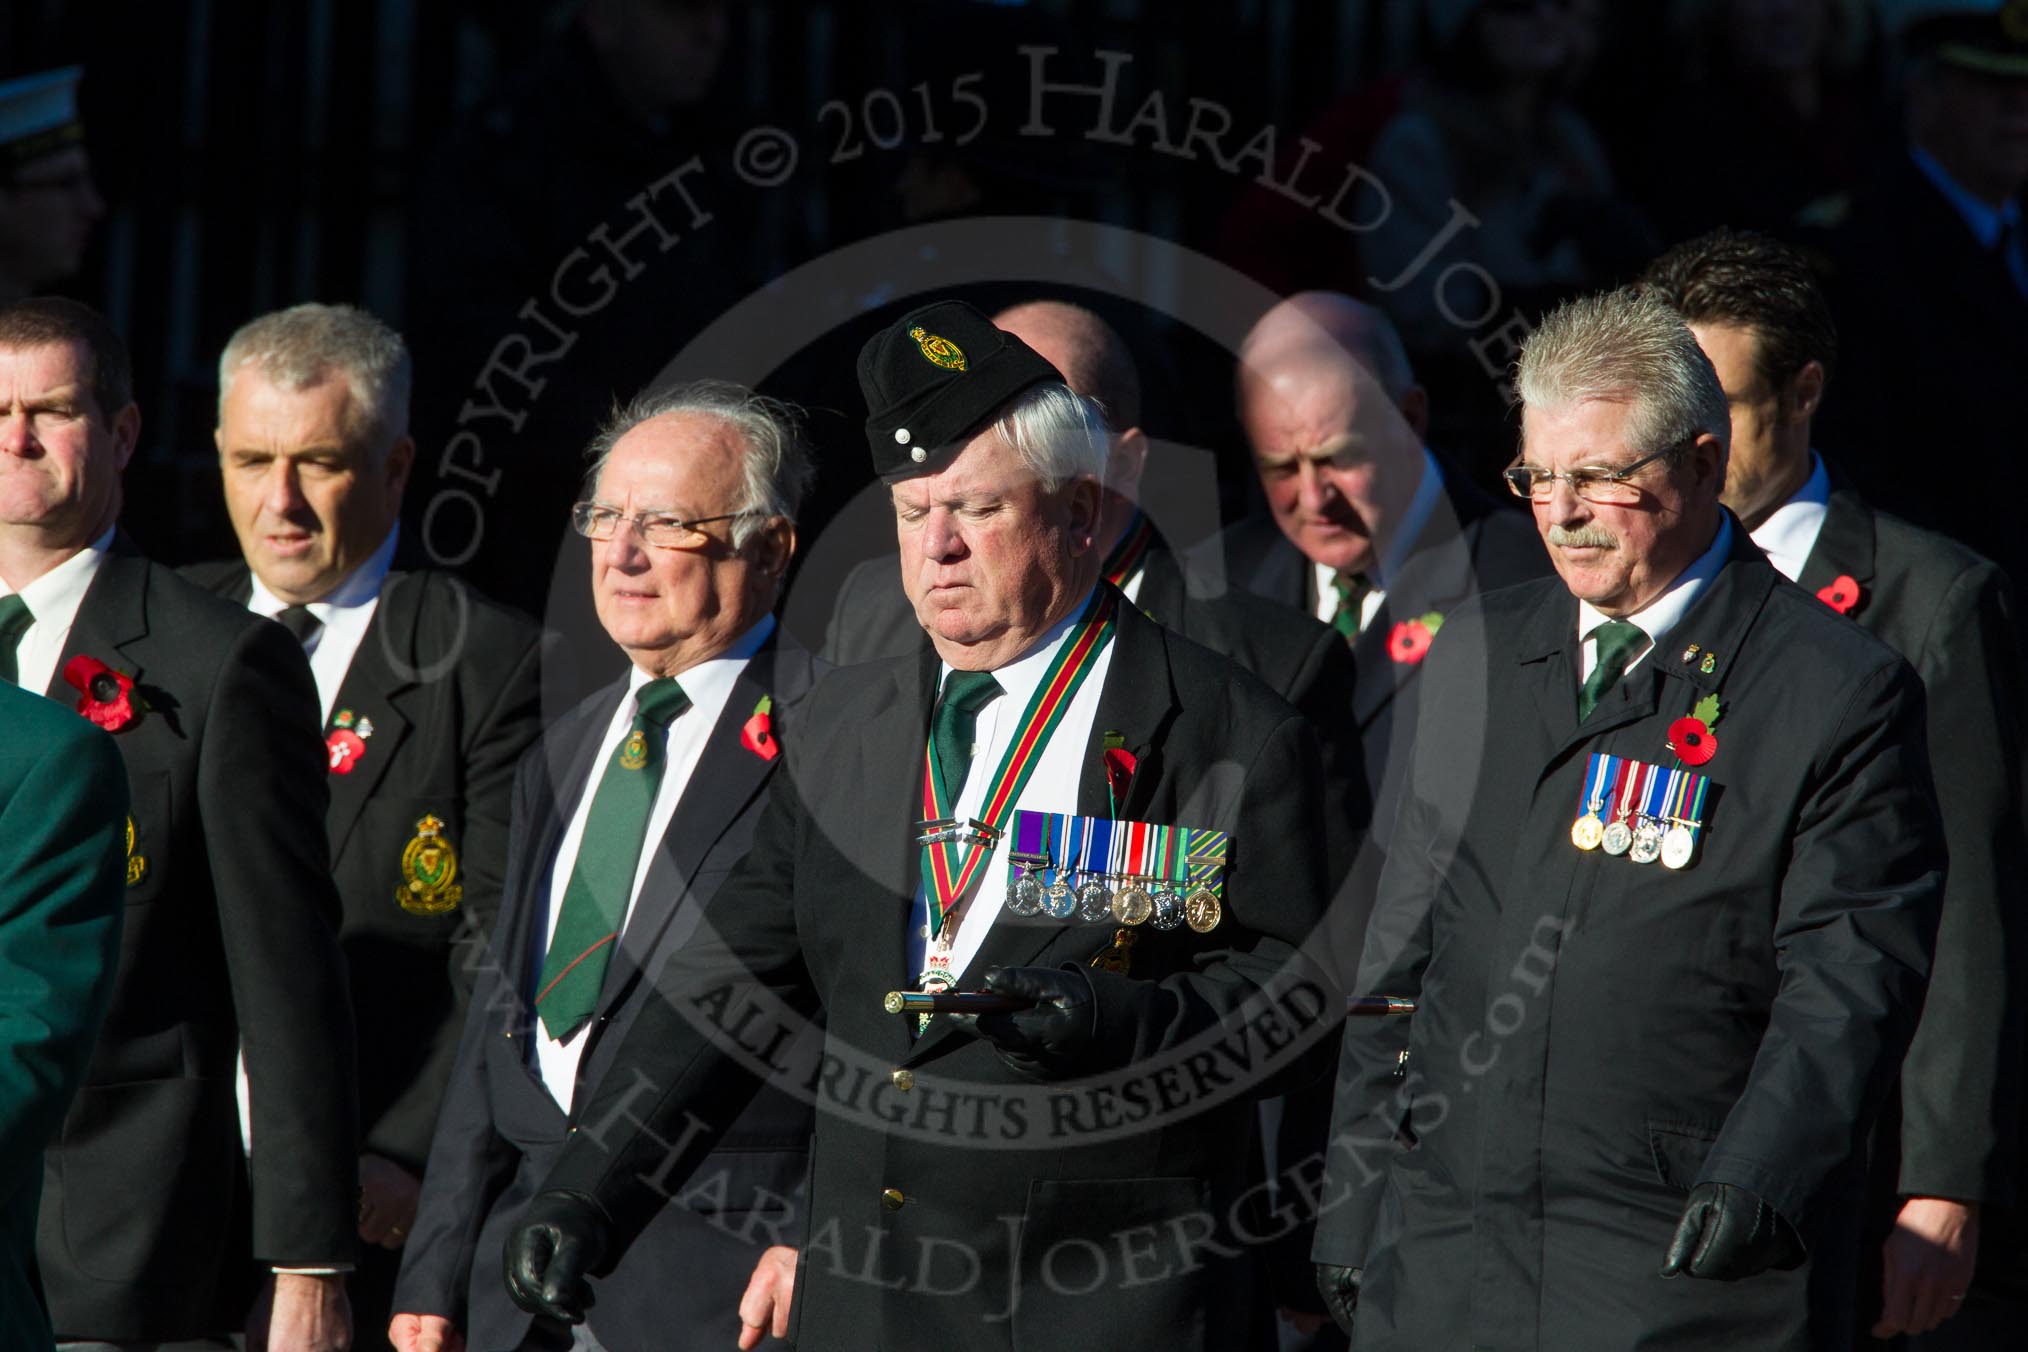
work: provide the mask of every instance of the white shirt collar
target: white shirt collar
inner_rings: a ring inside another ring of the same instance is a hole
[[[1933,156],[1919,146],[1911,146],[1908,151],[1917,168],[1927,176],[1961,217],[1982,246],[1990,250],[1997,246],[2003,229],[2007,224],[2020,224],[2020,205],[2011,200],[1998,208],[1976,197],[1953,177]]]
[[[353,609],[377,600],[387,578],[399,537],[398,523],[373,553],[325,596],[307,604],[307,609],[322,622],[329,624],[333,610]],[[289,607],[289,603],[274,595],[250,567],[252,586],[248,609],[258,615],[272,619]]]
[[[677,674],[676,679],[693,707],[722,707],[743,668],[774,631],[776,622],[773,614],[767,614],[724,651]],[[634,714],[633,696],[656,675],[637,666],[630,666],[626,698],[619,713],[630,722]]]
[[[1047,671],[1059,648],[1074,626],[1085,614],[1091,599],[1089,594],[1052,628],[1024,655],[991,672],[1014,707],[1024,709]],[[947,662],[942,662],[939,683],[939,692],[953,670]]]
[[[1724,565],[1731,548],[1731,516],[1727,513],[1721,515],[1720,525],[1712,544],[1660,595],[1639,611],[1621,618],[1633,623],[1647,635],[1651,650],[1675,626]],[[1579,599],[1579,641],[1589,640],[1595,630],[1611,618]],[[1639,657],[1628,668],[1638,664]]]
[[[67,633],[115,535],[115,528],[109,527],[100,537],[70,557],[20,588],[18,593],[27,604],[35,625],[51,632]],[[13,590],[0,580],[0,595],[8,594]]]
[[[1830,491],[1828,474],[1821,458],[1812,450],[1812,472],[1798,491],[1778,508],[1757,528],[1750,533],[1751,538],[1768,556],[1772,564],[1792,582],[1798,578],[1815,544],[1827,514]]]

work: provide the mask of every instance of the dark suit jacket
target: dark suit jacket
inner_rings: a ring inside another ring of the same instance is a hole
[[[127,766],[134,831],[122,950],[113,998],[83,1086],[47,1159],[37,1253],[57,1335],[105,1339],[168,1340],[240,1329],[256,1261],[281,1266],[321,1266],[354,1258],[357,1175],[357,1115],[351,1022],[324,831],[326,755],[315,733],[317,701],[305,658],[287,633],[139,556],[122,535],[102,563],[75,620],[48,694],[75,704],[61,667],[83,653],[131,674],[149,712],[113,736]],[[243,1155],[235,1097],[236,1059],[242,1045],[251,1089],[252,1164]]]
[[[2028,690],[2010,583],[1998,568],[1955,542],[1870,508],[1853,490],[1835,490],[1821,531],[1798,582],[1813,593],[1844,575],[1859,583],[1859,602],[1849,617],[1908,659],[1928,688],[1928,742],[1951,861],[1928,998],[1901,1077],[1897,1141],[1887,1141],[1882,1201],[1889,1216],[1898,1197],[1925,1194],[2011,1208],[1986,1224],[1981,1267],[2024,1266],[2018,1203],[2023,1146],[2021,1102],[2023,929],[2028,926],[2028,839],[2024,839],[2022,721]]]
[[[1318,1260],[1364,1270],[1354,1349],[1844,1348],[1850,1346],[1861,1142],[1913,1032],[1935,933],[1945,857],[1923,733],[1924,689],[1905,661],[1775,572],[1736,523],[1731,557],[1664,640],[1579,723],[1576,603],[1555,579],[1492,593],[1452,616],[1430,652],[1413,766],[1357,986],[1419,1001],[1412,1019],[1347,1023]],[[1667,729],[1710,692],[1722,699],[1705,830],[1691,865],[1677,870],[1576,848],[1570,838],[1593,750],[1673,766]],[[1703,1180],[1741,1185],[1770,1202],[1812,1245],[1803,1267],[1724,1283],[1656,1275],[1690,1187]]]
[[[1415,723],[1418,664],[1393,660],[1386,645],[1394,624],[1433,612],[1444,615],[1480,592],[1548,576],[1553,570],[1529,516],[1474,488],[1456,469],[1440,461],[1445,494],[1387,591],[1381,607],[1353,646],[1352,712],[1364,759],[1365,779],[1375,796],[1372,840],[1383,845],[1391,826],[1393,794],[1387,784],[1388,767],[1399,762]],[[1260,596],[1313,615],[1312,564],[1269,517],[1257,516],[1238,522],[1204,547],[1200,570],[1221,567],[1227,588]]]
[[[362,1147],[420,1173],[454,1055],[471,985],[470,969],[496,917],[509,849],[509,819],[516,765],[539,733],[541,633],[529,619],[484,598],[446,572],[390,572],[366,633],[345,675],[333,708],[370,719],[374,730],[350,773],[330,774],[326,826],[343,914],[340,939],[347,958],[358,1041]],[[440,836],[455,853],[462,897],[454,908],[433,913],[405,905],[404,853],[426,815],[442,821]],[[251,595],[247,566],[237,561],[187,569],[186,576],[242,606]]]
[[[463,1330],[473,1351],[518,1347],[530,1319],[509,1301],[499,1273],[505,1239],[564,1144],[566,1117],[532,1068],[530,986],[541,959],[550,867],[572,812],[591,781],[598,744],[625,688],[618,682],[588,699],[554,725],[523,762],[516,786],[507,891],[425,1172],[423,1200],[395,1292],[396,1311],[441,1314]],[[762,1247],[795,1239],[811,1124],[808,1104],[770,1089],[754,1100],[702,1167],[614,1271],[596,1285],[589,1325],[607,1348],[729,1346],[738,1333],[737,1302]],[[814,677],[811,657],[778,629],[743,671],[669,825],[605,978],[576,1082],[579,1105],[613,1081],[623,1095],[637,1091],[624,1069],[614,1082],[615,1053],[642,1010],[656,1002],[655,977],[671,956],[689,942],[701,909],[746,852],[781,765],[743,747],[740,732],[763,694],[773,697],[773,726],[780,745],[794,745],[796,712]]]
[[[2017,508],[2028,486],[2019,447],[2028,415],[2028,304],[1999,257],[1982,246],[1957,211],[1906,154],[1896,154],[1855,205],[1833,245],[1833,293],[1840,336],[1839,364],[1818,423],[1819,442],[1874,501],[1889,503],[1916,525],[1948,533],[1999,564],[2017,586],[2028,582],[2028,551]]]
[[[828,1030],[821,1064],[781,1069],[819,1094],[808,1231],[790,1319],[800,1348],[1077,1348],[1148,1345],[1222,1350],[1243,1345],[1262,1319],[1258,1250],[1232,1239],[1248,1181],[1253,1101],[1279,1071],[1298,1073],[1317,1020],[1298,1033],[1291,1008],[1328,1006],[1295,951],[1321,914],[1323,891],[1318,753],[1306,722],[1251,675],[1120,605],[1115,647],[1086,746],[1076,811],[1108,814],[1101,734],[1117,729],[1138,757],[1120,817],[1225,829],[1233,837],[1223,922],[1212,932],[1137,930],[1125,973],[1088,965],[1116,944],[1116,926],[999,917],[972,963],[966,985],[993,965],[1064,965],[1087,976],[1096,1002],[1094,1043],[1074,1073],[1039,1083],[1015,1071],[973,1030],[941,1017],[922,1035],[883,1008],[883,994],[907,983],[905,939],[919,867],[920,771],[938,669],[932,652],[839,670],[813,692],[750,854],[706,913],[717,942],[664,971],[661,1001],[641,1015],[599,1095],[577,1115],[586,1124],[614,1122],[631,1075],[644,1074],[663,1091],[639,1131],[587,1131],[566,1148],[548,1184],[591,1194],[610,1210],[622,1238],[640,1229],[659,1201],[641,1176],[681,1177],[702,1143],[672,1148],[692,1122],[718,1118],[739,1069],[704,1023],[734,1031],[749,1048],[821,1008]]]
[[[70,711],[36,694],[0,680],[0,1352],[48,1352],[52,1337],[33,1272],[36,1214],[42,1186],[42,1155],[79,1085],[110,994],[118,955],[124,895],[127,788],[123,765],[110,738]]]

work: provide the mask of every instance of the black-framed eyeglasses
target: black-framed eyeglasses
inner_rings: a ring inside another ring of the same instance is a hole
[[[638,536],[649,546],[666,549],[698,549],[715,538],[699,528],[705,525],[758,514],[750,510],[686,520],[662,513],[625,513],[616,508],[593,502],[579,502],[572,507],[572,526],[582,536],[597,541],[610,540],[623,522],[631,524]]]
[[[1671,445],[1621,467],[1579,467],[1559,474],[1537,466],[1517,464],[1503,470],[1503,477],[1514,496],[1536,502],[1547,502],[1552,497],[1556,481],[1567,482],[1577,496],[1591,502],[1623,505],[1640,501],[1641,488],[1629,482],[1633,475],[1648,465],[1677,453],[1681,445]]]

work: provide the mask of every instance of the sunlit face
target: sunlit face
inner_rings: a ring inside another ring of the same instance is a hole
[[[301,390],[285,390],[254,369],[242,369],[233,376],[224,398],[216,436],[228,512],[245,559],[266,587],[289,604],[305,604],[327,596],[383,543],[398,517],[402,494],[413,457],[413,443],[404,435],[382,454],[369,429],[362,427],[349,382],[337,372]]]
[[[1421,474],[1420,441],[1374,380],[1352,362],[1299,364],[1246,375],[1241,413],[1270,512],[1285,535],[1311,561],[1342,572],[1366,572],[1376,567],[1380,542],[1396,524],[1394,504],[1415,484],[1390,481]]]
[[[736,521],[715,521],[700,527],[707,541],[695,549],[650,547],[630,522],[622,522],[610,539],[590,541],[594,602],[602,627],[638,666],[657,675],[675,675],[726,650],[770,610],[795,545],[793,528],[784,518],[770,518],[738,549],[731,542]],[[691,521],[738,512],[743,504],[743,452],[738,438],[722,421],[702,414],[674,413],[651,419],[630,430],[616,443],[593,489],[591,500],[631,516],[665,516]]]
[[[1731,434],[1723,502],[1748,523],[1759,522],[1792,492],[1799,459],[1807,459],[1807,443],[1786,435],[1790,418],[1781,394],[1759,366],[1760,338],[1754,331],[1737,324],[1690,324],[1693,335],[1713,364],[1730,406]]]
[[[1558,480],[1548,501],[1532,503],[1533,514],[1552,561],[1571,594],[1611,617],[1631,615],[1655,599],[1709,546],[1717,526],[1724,460],[1716,438],[1701,436],[1678,465],[1657,460],[1638,471],[1631,482],[1639,489],[1638,500],[1626,505],[1586,501]],[[1611,468],[1629,465],[1642,458],[1625,441],[1631,403],[1595,399],[1551,408],[1523,407],[1523,463],[1562,473],[1581,466]]]
[[[0,274],[31,290],[76,274],[90,240],[92,228],[103,215],[106,206],[95,188],[85,150],[72,146],[19,167],[10,181],[0,180]]]
[[[65,342],[22,348],[0,348],[0,530],[30,532],[44,548],[74,548],[88,544],[112,524],[120,506],[120,478],[138,438],[140,415],[131,405],[110,415],[99,409],[91,386],[94,360],[81,344]]]
[[[939,654],[956,669],[991,670],[1022,655],[1081,598],[1097,577],[1093,541],[1099,497],[1096,479],[1077,479],[1049,493],[1015,451],[989,427],[938,471],[892,485],[904,590]]]

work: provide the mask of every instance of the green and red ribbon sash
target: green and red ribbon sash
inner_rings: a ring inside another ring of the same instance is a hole
[[[1155,531],[1145,515],[1137,511],[1126,533],[1105,560],[1102,566],[1104,579],[1114,587],[1124,587],[1126,583],[1140,567],[1153,541]]]
[[[1037,767],[1049,739],[1066,714],[1075,694],[1094,668],[1113,635],[1115,590],[1098,589],[1086,611],[1062,642],[1022,716],[1015,735],[988,785],[979,819],[990,831],[985,839],[962,839],[954,832],[924,845],[923,874],[933,896],[931,936],[940,934],[946,918],[976,886],[993,851],[993,843],[1005,829],[1019,796]],[[926,745],[923,779],[923,820],[938,821],[954,817],[953,805],[943,794],[933,737]]]

